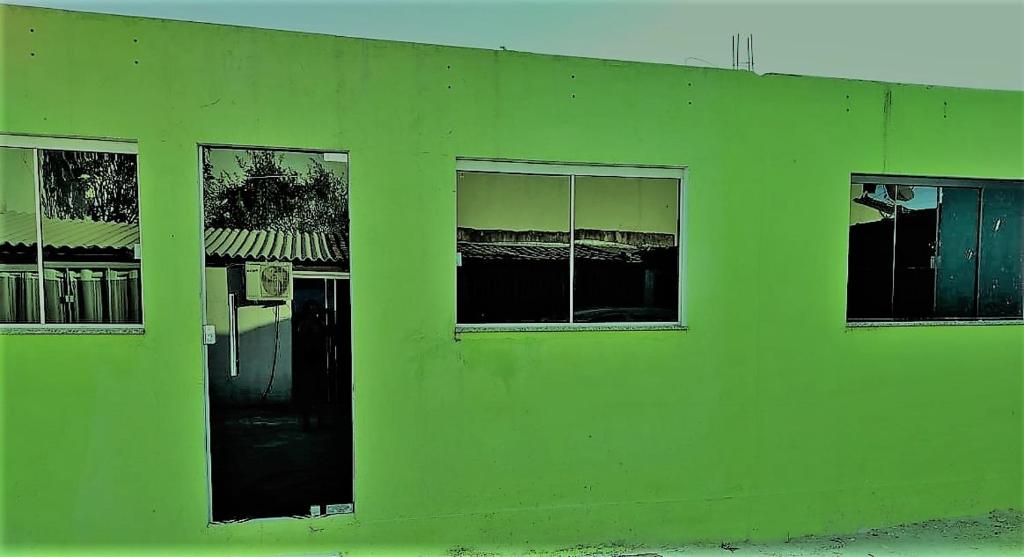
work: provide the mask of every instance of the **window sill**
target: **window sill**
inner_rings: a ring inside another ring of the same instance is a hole
[[[28,324],[2,324],[0,328],[0,335],[142,335],[146,332],[144,326],[140,325],[50,325]]]
[[[847,322],[845,326],[849,329],[868,328],[899,327],[918,327],[941,326],[990,326],[1013,325],[1024,325],[1024,320],[1020,319],[990,319],[986,320],[947,320],[925,321],[871,321]]]
[[[301,515],[251,518],[214,521],[212,520],[208,522],[207,526],[212,528],[227,527],[233,525],[249,523],[269,523],[287,521],[299,521],[320,520],[341,517],[349,517],[350,520],[355,518],[355,513],[354,504],[340,504],[341,509],[334,512],[325,513],[317,515]]]
[[[687,326],[680,323],[644,322],[624,322],[622,323],[546,323],[524,324],[458,324],[455,328],[456,334],[473,333],[529,332],[625,331],[687,330]]]

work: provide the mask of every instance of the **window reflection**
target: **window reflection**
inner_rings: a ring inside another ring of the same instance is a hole
[[[569,258],[570,178],[565,176],[530,175],[477,172],[458,172],[458,250],[461,260],[458,270],[458,323],[475,323],[569,322]]]
[[[896,190],[895,249],[893,313],[897,319],[915,320],[933,317],[935,300],[935,272],[937,241],[938,192],[936,187],[911,186],[898,186]]]
[[[39,302],[34,157],[33,149],[0,147],[0,323],[40,323]]]
[[[996,187],[986,188],[983,192],[981,226],[981,235],[979,281],[979,312],[982,317],[999,318],[1022,318],[1024,291],[1024,211],[1024,186],[1001,185]]]
[[[978,243],[979,207],[981,190],[972,188],[957,188],[945,187],[939,189],[938,242],[935,270],[935,318],[971,318],[977,315],[976,291],[979,255]]]
[[[851,190],[848,313],[849,320],[888,319],[910,321],[942,319],[1021,318],[1024,293],[1022,274],[1024,256],[1024,190],[1019,183],[975,180],[952,184],[936,178],[935,185],[880,185],[852,183]]]
[[[896,188],[870,184],[853,184],[851,188],[848,281],[848,319],[887,319],[892,317],[892,299],[894,246],[893,241]]]
[[[667,179],[577,176],[575,180],[574,278],[574,322],[673,322],[678,320],[678,245],[679,212],[678,201],[679,180]]]
[[[135,155],[78,151],[38,150],[43,251],[43,284],[46,323],[142,323],[137,170]]]

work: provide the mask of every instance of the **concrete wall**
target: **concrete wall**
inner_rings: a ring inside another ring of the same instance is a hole
[[[355,552],[367,546],[560,546],[607,541],[776,538],[1022,506],[1022,325],[847,328],[844,321],[850,172],[1021,178],[1024,94],[785,76],[439,47],[2,6],[0,128],[8,132],[138,139],[147,333],[134,336],[0,336],[3,432],[2,535],[8,549],[265,553]],[[208,526],[200,283],[202,277],[197,142],[348,150],[351,155],[351,236],[354,337],[356,514],[315,521],[287,520]],[[455,157],[688,166],[686,331],[454,334]]]

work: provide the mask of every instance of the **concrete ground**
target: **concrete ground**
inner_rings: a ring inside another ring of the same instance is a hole
[[[827,536],[808,536],[780,543],[760,543],[726,542],[718,544],[695,544],[671,547],[614,547],[610,546],[578,547],[552,552],[551,557],[633,557],[750,556],[844,556],[875,557],[949,555],[985,556],[1024,555],[1024,513],[1014,510],[998,510],[982,516],[937,520],[862,531],[855,534]]]

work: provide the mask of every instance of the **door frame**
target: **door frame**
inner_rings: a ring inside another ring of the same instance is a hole
[[[212,456],[211,449],[211,415],[208,347],[204,341],[203,328],[207,323],[206,294],[207,290],[206,277],[205,214],[203,172],[203,149],[256,149],[276,151],[330,154],[335,156],[338,162],[345,162],[347,166],[349,205],[351,209],[352,174],[349,151],[327,148],[311,148],[208,142],[197,142],[195,146],[196,162],[197,205],[199,209],[197,221],[200,260],[199,275],[200,282],[199,297],[200,306],[198,340],[202,355],[203,416],[204,422],[207,526],[217,526],[231,524],[239,521],[214,521],[213,516]],[[290,516],[251,518],[245,522],[291,520],[307,520],[336,515],[354,515],[357,497],[355,431],[355,331],[351,246],[349,245],[349,272],[316,273],[320,276],[337,275],[331,278],[347,279],[349,288],[350,354],[351,383],[352,475],[351,479],[352,503],[348,512],[302,517]],[[293,273],[293,278],[307,278],[306,272]],[[351,239],[351,211],[346,226]]]

